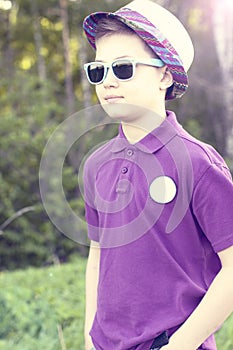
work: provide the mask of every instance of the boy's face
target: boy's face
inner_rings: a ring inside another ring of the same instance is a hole
[[[137,65],[136,68],[135,75],[131,80],[125,81],[117,80],[110,68],[103,83],[96,85],[96,92],[100,103],[110,116],[115,117],[119,117],[117,114],[112,116],[110,111],[124,110],[124,105],[142,106],[140,107],[151,110],[158,113],[164,108],[165,100],[165,93],[166,89],[164,89],[163,78],[166,67],[159,68],[143,65]],[[117,59],[122,58],[147,59],[153,58],[149,50],[147,50],[144,43],[137,35],[118,34],[114,34],[110,36],[100,38],[96,43],[96,61],[102,61],[107,63],[111,63]]]

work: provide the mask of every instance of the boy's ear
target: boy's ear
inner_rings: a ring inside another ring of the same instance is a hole
[[[173,77],[170,71],[167,67],[163,67],[162,70],[162,76],[161,80],[160,85],[161,90],[168,89],[169,87],[173,85]]]

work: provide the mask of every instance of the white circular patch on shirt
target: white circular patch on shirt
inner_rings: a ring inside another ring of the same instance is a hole
[[[173,179],[167,176],[161,176],[152,181],[149,190],[151,198],[156,202],[160,204],[165,204],[170,202],[175,198],[177,191],[176,185]]]

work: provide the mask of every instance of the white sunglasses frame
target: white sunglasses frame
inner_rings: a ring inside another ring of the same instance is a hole
[[[165,66],[165,63],[161,60],[156,58],[146,59],[138,59],[124,58],[126,59],[121,58],[117,59],[110,63],[107,63],[99,61],[95,61],[84,64],[84,69],[88,80],[90,84],[94,85],[98,85],[103,83],[107,76],[109,69],[111,69],[112,73],[118,80],[123,81],[128,81],[134,78],[137,64],[139,64],[160,68]],[[131,77],[127,79],[121,79],[116,76],[113,69],[113,64],[117,63],[118,62],[124,62],[127,61],[131,63],[133,68]],[[89,77],[88,71],[89,67],[93,64],[99,64],[103,65],[104,68],[104,72],[103,77],[101,81],[96,83],[91,81]]]

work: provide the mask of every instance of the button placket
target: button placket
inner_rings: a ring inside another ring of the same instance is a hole
[[[134,165],[131,163],[134,163],[136,155],[136,152],[133,147],[129,147],[124,150],[124,156],[125,164],[122,164],[121,173],[124,177],[129,177],[129,173],[132,165]]]
[[[128,149],[126,153],[128,157],[132,157],[134,153],[135,152],[131,149]]]
[[[126,174],[128,172],[128,168],[127,167],[123,167],[121,170],[122,175],[123,174]]]

